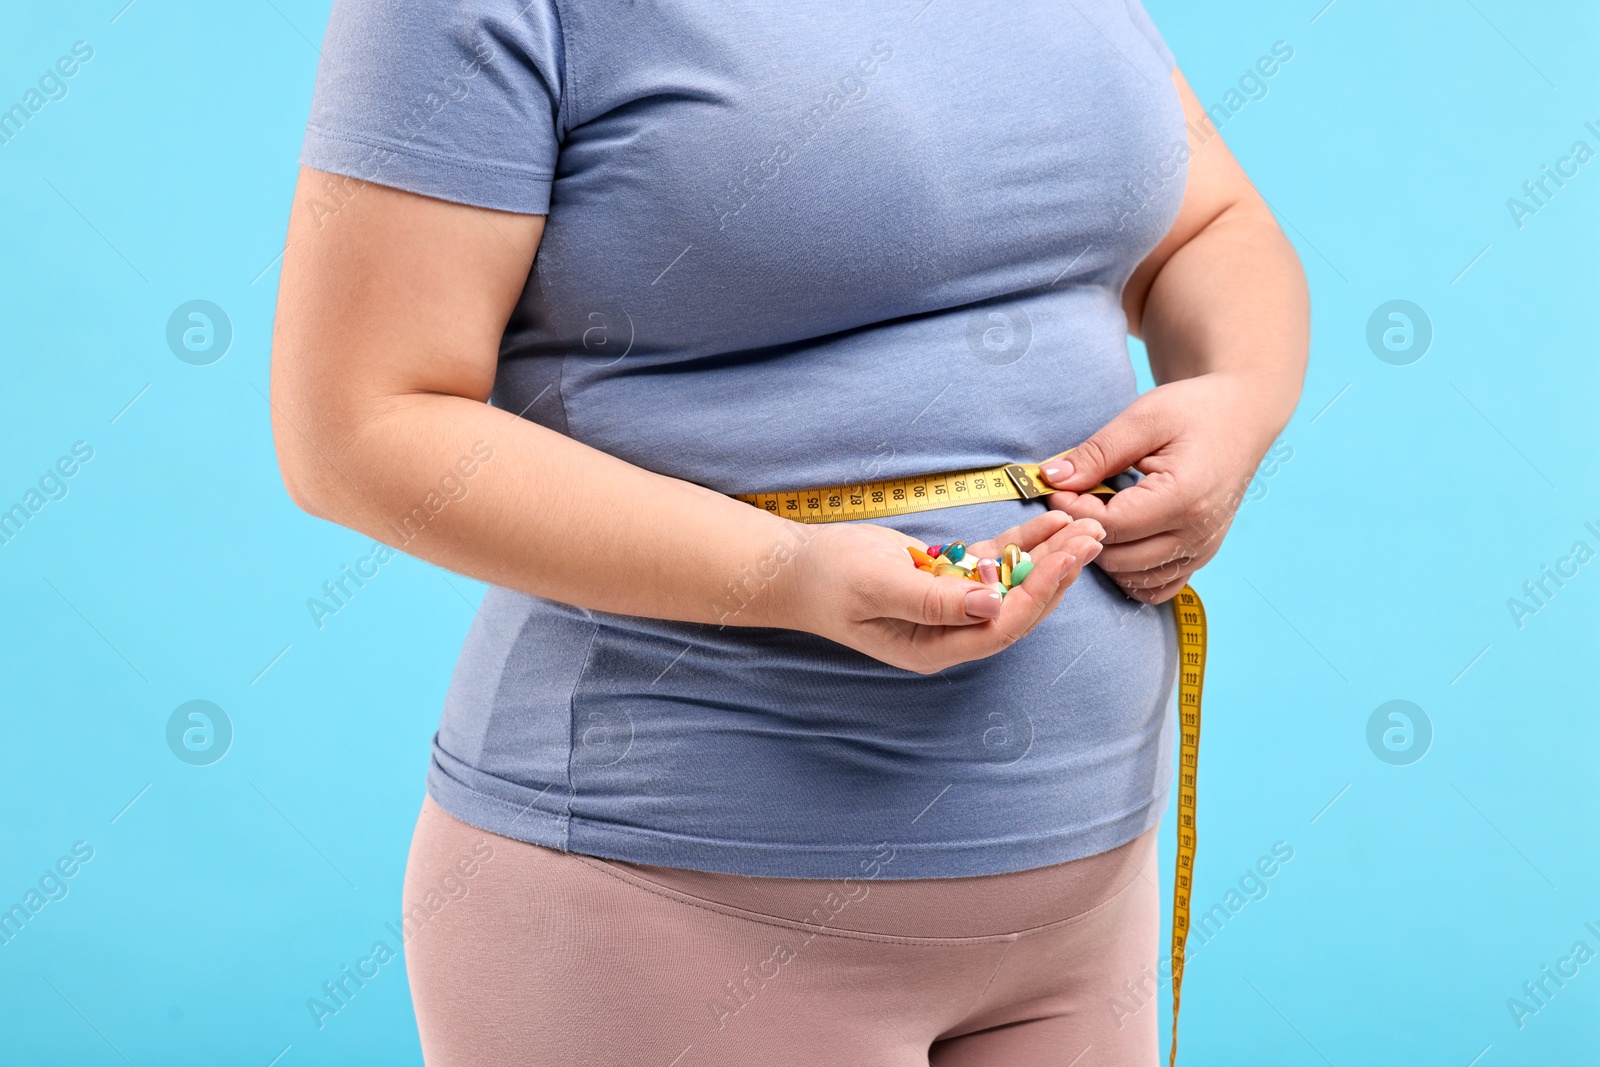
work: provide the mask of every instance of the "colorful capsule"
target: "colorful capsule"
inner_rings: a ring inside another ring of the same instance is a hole
[[[997,559],[980,556],[969,551],[964,542],[952,541],[947,544],[930,546],[926,551],[909,545],[908,552],[918,569],[937,577],[961,577],[994,590],[1002,596],[1009,590],[1022,584],[1036,566],[1030,554],[1014,544],[1006,545]]]

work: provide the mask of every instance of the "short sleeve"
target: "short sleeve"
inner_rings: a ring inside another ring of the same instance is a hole
[[[559,145],[565,134],[565,56],[559,12],[550,0],[335,0],[325,39],[300,160],[306,166],[459,203],[526,214],[547,214]]]
[[[1176,70],[1176,60],[1140,0],[1126,0],[1129,17],[1135,27],[1145,36],[1152,47],[1161,58],[1169,71]]]

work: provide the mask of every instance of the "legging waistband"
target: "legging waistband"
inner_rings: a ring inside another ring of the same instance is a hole
[[[817,879],[758,877],[650,865],[573,853],[567,854],[642,888],[723,912],[803,929],[902,938],[985,938],[1004,937],[1074,922],[1108,903],[1138,878],[1155,883],[1155,872],[1150,870],[1157,830],[1152,828],[1130,842],[1100,854],[1041,867],[999,874],[937,879],[893,879],[886,875],[892,870],[893,846],[869,850],[861,878]]]

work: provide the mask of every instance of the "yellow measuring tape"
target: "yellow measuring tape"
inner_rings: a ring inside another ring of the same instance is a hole
[[[1039,464],[1011,464],[867,483],[737,495],[733,497],[777,515],[804,523],[881,519],[930,510],[991,501],[1036,499],[1054,492],[1042,479]],[[1206,615],[1200,598],[1187,584],[1172,601],[1176,615],[1179,650],[1178,693],[1179,739],[1177,853],[1174,879],[1171,947],[1172,969],[1172,1037],[1169,1064],[1176,1063],[1178,1022],[1187,935],[1190,927],[1190,895],[1196,848],[1197,768],[1207,636]],[[1088,492],[1110,496],[1117,491],[1102,483]]]

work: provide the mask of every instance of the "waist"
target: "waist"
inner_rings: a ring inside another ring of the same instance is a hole
[[[1103,574],[1091,568],[1029,637],[994,656],[921,677],[813,635],[788,630],[690,624],[594,613],[500,589],[489,591],[457,664],[440,729],[442,749],[467,766],[508,782],[571,793],[574,807],[652,813],[688,826],[698,811],[717,824],[759,826],[775,817],[817,825],[843,795],[887,813],[922,796],[931,781],[1002,794],[1008,789],[1032,796],[1073,788],[1136,765],[1155,767],[1174,682],[1177,638],[1170,611],[1127,600]],[[1128,795],[1084,797],[1085,811],[1125,809]]]
[[[492,679],[499,705],[531,707],[554,697],[562,708],[622,703],[638,708],[664,702],[685,709],[762,711],[782,718],[790,710],[816,724],[836,713],[848,716],[882,711],[884,698],[923,710],[989,704],[1007,694],[1041,707],[1069,700],[1069,694],[1098,689],[1140,690],[1170,672],[1177,645],[1169,611],[1129,599],[1102,572],[1091,566],[1065,594],[1058,608],[1021,642],[993,657],[957,665],[927,679],[814,635],[785,629],[677,622],[591,611],[491,586],[464,646],[453,689],[466,689],[473,680]],[[972,539],[995,533],[1043,506],[1037,503],[1004,502],[902,516],[895,525],[927,540]],[[974,529],[966,519],[998,512],[991,521]]]
[[[896,848],[886,842],[862,853],[858,873],[835,879],[794,878],[736,875],[586,856],[582,859],[639,886],[807,931],[903,938],[1000,938],[1071,923],[1119,894],[1140,877],[1155,882],[1156,827],[1152,827],[1124,844],[1096,854],[1059,863],[994,874],[893,881]]]

